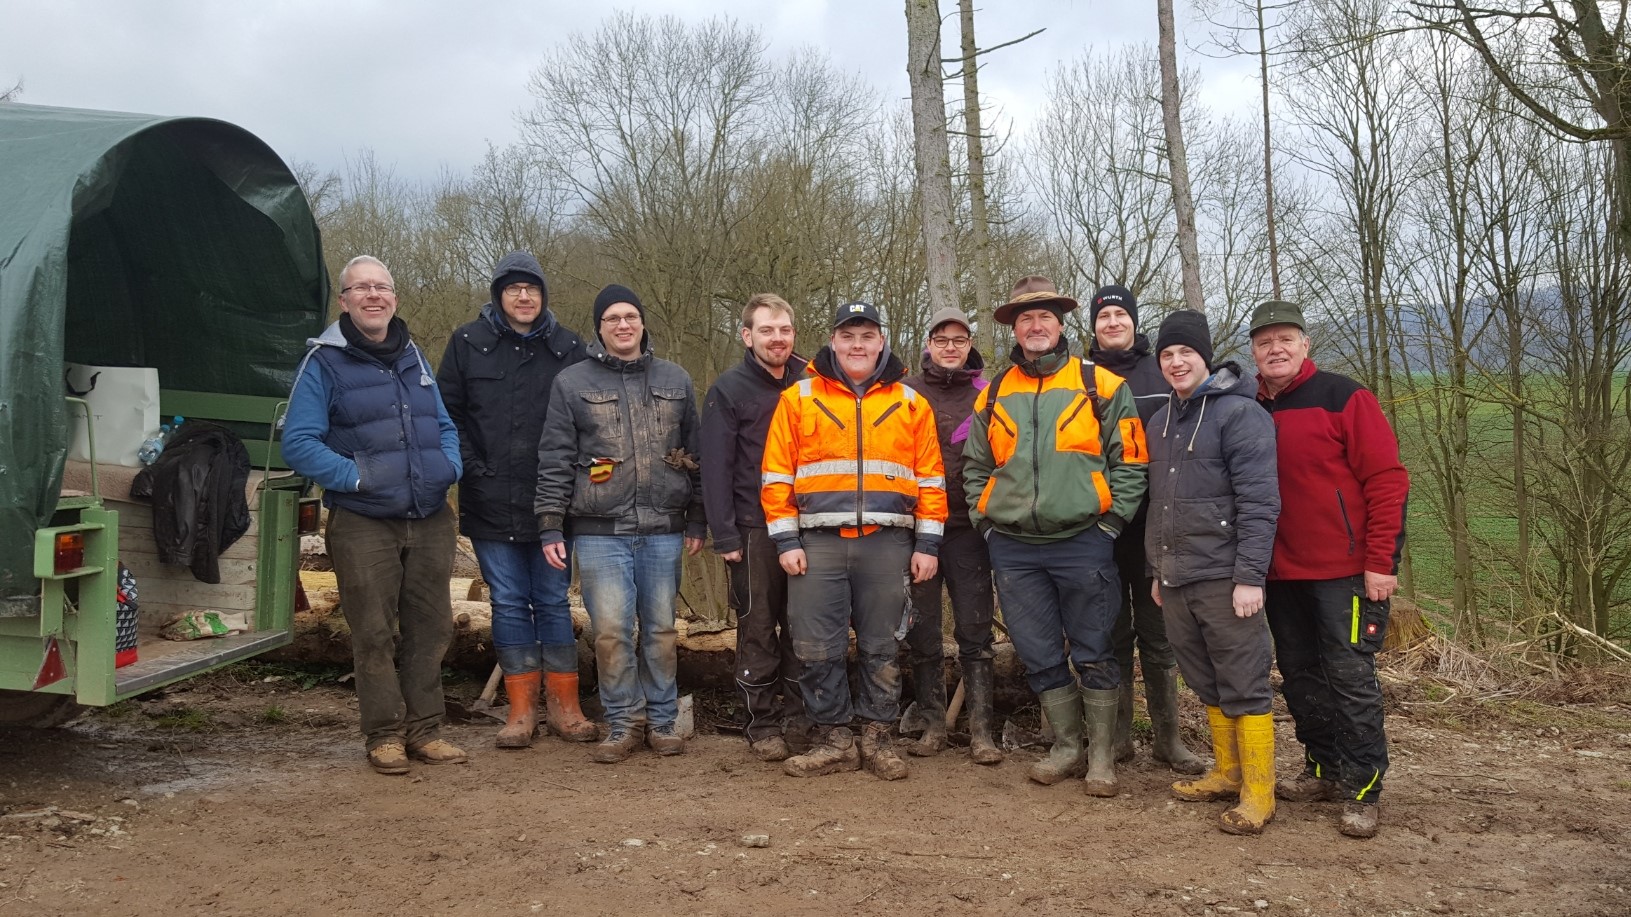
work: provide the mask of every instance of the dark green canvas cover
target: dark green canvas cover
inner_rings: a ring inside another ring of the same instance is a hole
[[[316,225],[297,182],[280,158],[255,136],[226,122],[0,103],[0,605],[33,600],[39,587],[32,574],[32,533],[52,517],[71,431],[63,384],[64,362],[157,367],[163,388],[248,395],[286,396],[306,338],[321,330],[329,288]]]

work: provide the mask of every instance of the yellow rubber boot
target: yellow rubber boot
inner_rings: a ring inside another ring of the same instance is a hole
[[[1173,783],[1171,789],[1177,798],[1192,801],[1210,801],[1236,798],[1240,794],[1242,781],[1240,756],[1238,751],[1236,720],[1225,715],[1219,707],[1207,706],[1207,710],[1211,729],[1214,757],[1212,769],[1198,779]]]
[[[1220,827],[1227,833],[1238,835],[1259,835],[1275,813],[1275,746],[1272,713],[1235,718],[1242,782],[1238,805],[1220,816]]]

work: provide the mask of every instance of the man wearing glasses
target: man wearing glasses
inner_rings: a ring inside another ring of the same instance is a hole
[[[632,290],[614,283],[600,291],[592,305],[597,339],[587,346],[589,358],[560,372],[551,393],[538,450],[538,481],[534,506],[544,558],[559,571],[568,568],[568,539],[577,558],[581,589],[593,630],[600,693],[609,729],[591,756],[598,763],[619,763],[646,741],[658,755],[682,755],[685,745],[677,730],[677,637],[675,611],[683,552],[698,554],[706,534],[698,464],[699,424],[692,381],[682,367],[653,355],[645,328],[643,304]]]
[[[944,671],[942,582],[951,598],[961,671],[969,704],[970,752],[974,763],[993,765],[1005,758],[993,739],[994,670],[992,628],[994,608],[991,571],[985,540],[971,526],[962,476],[962,455],[972,422],[973,403],[985,385],[983,356],[972,346],[971,327],[962,311],[950,307],[933,315],[919,373],[905,381],[933,407],[938,441],[944,465],[949,516],[939,555],[941,561],[936,575],[912,587],[911,600],[919,618],[906,636],[917,704],[927,721],[921,739],[907,750],[915,756],[932,756],[947,747],[946,701]]]
[[[283,453],[292,470],[321,484],[329,514],[326,537],[352,642],[359,710],[370,765],[381,774],[406,774],[410,757],[431,764],[464,763],[466,753],[437,735],[445,711],[440,670],[453,630],[449,583],[455,543],[454,515],[446,507],[446,496],[462,469],[457,431],[445,409],[430,367],[399,316],[392,276],[383,263],[371,256],[358,256],[340,271],[339,319],[314,339],[296,374],[285,422]]]
[[[578,692],[578,662],[569,603],[570,571],[549,565],[542,554],[532,505],[537,483],[537,451],[550,391],[558,373],[586,357],[582,339],[559,323],[548,307],[548,292],[541,266],[530,253],[517,251],[505,255],[493,270],[489,301],[476,319],[454,330],[437,374],[444,401],[459,434],[464,466],[458,500],[460,527],[471,543],[491,593],[493,642],[509,699],[508,719],[495,740],[499,748],[528,748],[537,730],[540,693],[545,693],[545,716],[551,730],[569,741],[592,741],[598,732],[580,711]]]

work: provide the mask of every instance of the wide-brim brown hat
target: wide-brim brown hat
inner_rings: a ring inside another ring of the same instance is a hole
[[[1019,295],[997,308],[994,313],[994,319],[1001,324],[1012,326],[1018,314],[1034,309],[1049,309],[1055,311],[1061,316],[1078,308],[1078,301],[1053,291],[1039,290]]]

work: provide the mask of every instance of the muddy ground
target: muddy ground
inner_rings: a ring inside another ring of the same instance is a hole
[[[491,746],[492,723],[453,724],[446,734],[473,752],[469,766],[417,767],[409,777],[378,777],[364,766],[352,694],[335,674],[244,666],[41,733],[0,735],[0,917],[61,915],[700,914],[994,914],[1627,915],[1631,910],[1631,692],[1622,675],[1590,701],[1559,705],[1391,691],[1392,762],[1380,837],[1364,843],[1337,835],[1337,806],[1283,804],[1262,838],[1226,837],[1212,826],[1221,805],[1178,803],[1165,791],[1172,777],[1141,748],[1116,800],[1087,799],[1073,783],[1047,788],[1026,782],[1023,769],[1038,753],[1021,749],[999,768],[976,768],[961,750],[913,763],[910,779],[886,785],[861,772],[799,782],[747,757],[742,739],[711,728],[730,711],[702,703],[703,731],[683,757],[661,759],[643,751],[621,766],[594,765],[585,748],[546,738],[529,751],[499,753]],[[1280,769],[1289,776],[1297,758],[1287,722],[1281,724]],[[1200,748],[1200,709],[1188,708],[1191,744]],[[480,687],[462,681],[449,692],[468,701]],[[768,835],[768,847],[743,846],[743,835]]]

